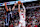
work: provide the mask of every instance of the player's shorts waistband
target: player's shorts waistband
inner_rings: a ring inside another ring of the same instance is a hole
[[[22,20],[20,21],[24,21],[26,20]]]

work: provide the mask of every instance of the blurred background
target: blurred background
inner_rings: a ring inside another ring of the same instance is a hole
[[[11,27],[18,27],[20,17],[19,19],[18,7],[18,4],[16,7],[14,11],[12,11],[12,17],[8,16],[10,15],[7,16],[7,12],[6,11],[5,6],[4,4],[3,6],[4,2],[8,2],[7,3],[8,10],[10,6],[11,10],[14,5],[16,1],[16,3],[19,1],[21,1],[25,7],[26,9],[26,21],[25,19],[26,23],[26,27],[40,27],[40,0],[23,0],[25,1],[21,0],[13,0],[15,1],[9,0],[0,0],[0,27],[7,27],[5,26],[9,27],[13,26]],[[9,18],[8,20],[7,17],[12,19],[10,19],[9,23],[6,23],[7,20],[8,22]],[[21,7],[22,9],[22,6]],[[9,25],[6,25],[7,24]]]

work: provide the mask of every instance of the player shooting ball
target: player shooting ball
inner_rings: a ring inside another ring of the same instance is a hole
[[[26,18],[25,13],[26,11],[24,6],[22,2],[22,5],[23,9],[20,9],[21,1],[18,1],[18,10],[20,18],[19,23],[19,27],[22,27],[20,26],[25,27],[26,23],[25,25],[25,20]]]

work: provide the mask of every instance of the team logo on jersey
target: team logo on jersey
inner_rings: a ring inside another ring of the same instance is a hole
[[[22,13],[21,15],[23,15]]]

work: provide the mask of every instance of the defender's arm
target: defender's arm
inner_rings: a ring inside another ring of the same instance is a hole
[[[8,12],[7,3],[5,3],[5,7],[7,12]]]
[[[15,3],[12,9],[13,10],[16,8],[14,7],[18,4]]]

